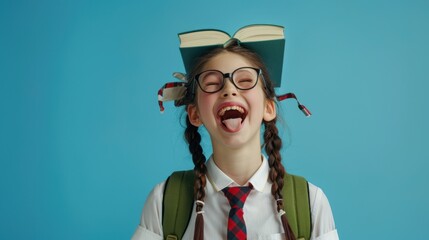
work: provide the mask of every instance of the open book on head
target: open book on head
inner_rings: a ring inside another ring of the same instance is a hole
[[[225,47],[229,44],[233,43],[237,43],[241,46],[249,49],[257,53],[261,58],[265,64],[268,70],[268,73],[273,82],[275,87],[280,87],[281,81],[285,43],[284,28],[281,26],[266,24],[258,24],[243,27],[236,31],[232,36],[222,30],[210,29],[206,29],[181,33],[179,34],[180,44],[180,49],[186,72],[189,72],[198,58],[218,47]]]

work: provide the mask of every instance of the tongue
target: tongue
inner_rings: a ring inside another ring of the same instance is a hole
[[[225,125],[227,129],[233,132],[238,131],[240,128],[242,120],[241,118],[231,118],[222,121],[224,125]]]

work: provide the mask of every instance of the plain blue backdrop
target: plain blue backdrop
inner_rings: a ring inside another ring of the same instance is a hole
[[[171,76],[172,71],[184,71],[179,51],[177,33],[202,28],[217,28],[232,33],[242,26],[257,23],[271,23],[285,26],[287,36],[282,88],[278,92],[294,91],[314,115],[307,119],[297,110],[294,101],[281,103],[282,135],[286,145],[282,152],[287,171],[303,175],[324,190],[330,200],[341,239],[424,239],[427,234],[428,197],[429,119],[427,102],[429,56],[429,4],[425,1],[374,0],[370,1],[311,0],[255,1],[15,1],[3,0],[0,4],[0,160],[0,239],[129,239],[138,225],[143,204],[153,186],[163,180],[174,170],[192,168],[192,161],[183,140],[182,111],[167,102],[165,114],[159,114],[156,93],[163,83],[174,80]],[[205,133],[204,147],[210,155],[209,142]]]

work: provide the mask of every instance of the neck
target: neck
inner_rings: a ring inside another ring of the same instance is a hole
[[[261,166],[262,162],[260,141],[256,141],[255,143],[251,144],[247,144],[243,147],[231,149],[231,148],[218,147],[214,146],[213,151],[213,159],[217,166],[227,175],[239,185],[245,185],[248,181],[259,168]]]

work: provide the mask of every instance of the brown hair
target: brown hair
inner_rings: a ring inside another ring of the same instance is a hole
[[[195,104],[195,94],[197,85],[194,78],[212,58],[221,53],[228,52],[237,54],[245,58],[262,70],[263,76],[265,83],[264,91],[268,99],[275,100],[275,94],[274,88],[265,65],[257,54],[247,49],[236,45],[233,45],[226,48],[218,48],[199,58],[194,65],[193,69],[188,76],[189,81],[188,90],[184,98],[181,100],[183,105]],[[281,157],[280,150],[282,146],[282,141],[278,134],[278,130],[276,125],[277,117],[270,121],[264,121],[264,145],[265,151],[268,156],[268,162],[270,167],[269,174],[269,178],[272,183],[271,193],[276,201],[278,213],[283,209],[282,190],[284,182],[285,169],[281,162]],[[204,201],[205,195],[206,177],[207,169],[205,164],[206,160],[203,150],[200,144],[201,140],[201,136],[198,131],[198,128],[191,124],[188,118],[186,118],[185,138],[189,145],[189,149],[195,166],[194,169],[195,176],[194,187],[194,195],[197,202],[196,209],[197,213],[202,211],[203,206],[200,202]],[[204,221],[203,214],[197,214],[195,225],[194,240],[204,240]],[[282,224],[286,235],[286,240],[295,240],[295,237],[288,222],[286,215],[284,213],[281,217]]]

